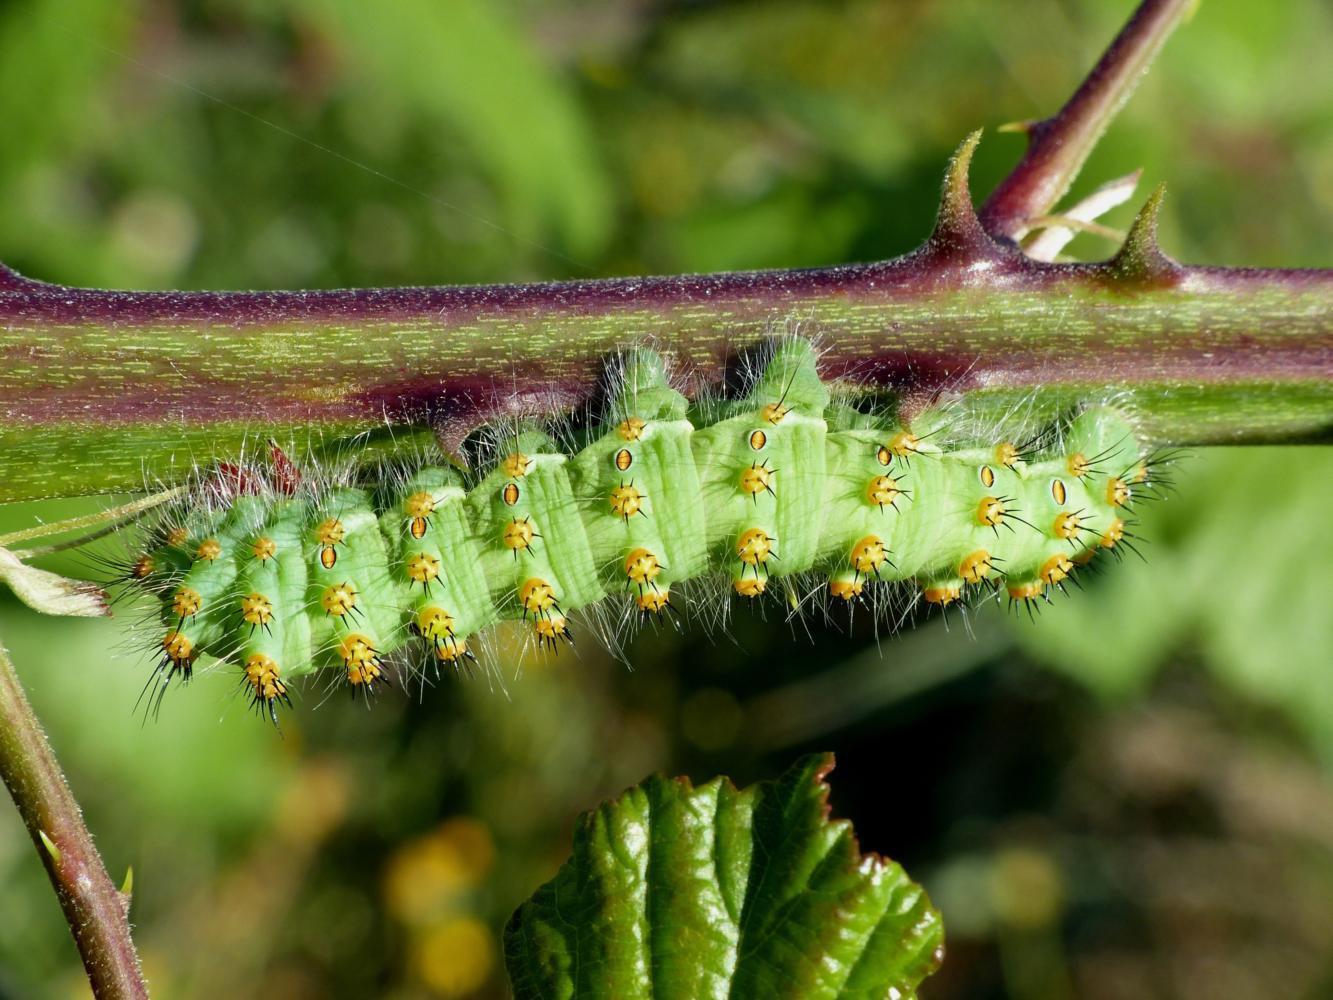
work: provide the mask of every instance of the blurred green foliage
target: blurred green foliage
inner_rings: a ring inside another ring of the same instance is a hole
[[[0,625],[115,877],[135,865],[134,923],[159,996],[502,996],[497,933],[508,913],[566,856],[573,815],[653,770],[749,780],[775,774],[807,747],[839,752],[835,810],[854,819],[864,847],[899,859],[944,910],[951,955],[926,996],[1053,998],[1320,996],[1333,989],[1333,634],[1328,454],[1304,448],[1218,452],[1181,461],[1180,492],[1143,516],[1146,563],[1115,566],[1031,626],[986,609],[972,621],[928,619],[894,640],[820,621],[798,630],[742,613],[726,635],[649,630],[627,650],[632,671],[595,649],[517,667],[510,636],[494,641],[496,674],[388,694],[371,712],[311,688],[279,738],[247,716],[229,673],[209,673],[142,727],[132,709],[147,668],[131,607],[114,622],[52,621],[0,602]],[[943,161],[964,133],[988,126],[973,172],[979,198],[1012,165],[1020,147],[993,126],[1050,112],[1064,99],[1128,13],[1130,3],[1099,0],[912,0],[614,3],[598,0],[458,2],[29,0],[0,6],[0,258],[38,279],[121,287],[262,287],[484,281],[834,263],[904,253],[929,230]],[[1333,200],[1333,13],[1326,4],[1204,0],[1092,157],[1074,194],[1138,167],[1171,186],[1162,243],[1187,262],[1327,267]],[[0,996],[79,996],[81,975],[57,907],[18,820],[0,808]],[[0,508],[0,531],[87,508],[85,503]],[[1070,250],[1091,259],[1111,248],[1081,235]],[[50,568],[87,571],[77,556],[49,561]]]

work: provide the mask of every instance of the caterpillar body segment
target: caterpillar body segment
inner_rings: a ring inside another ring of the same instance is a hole
[[[301,542],[308,514],[305,502],[283,501],[275,504],[266,520],[246,524],[233,556],[237,566],[232,632],[237,637],[236,659],[241,665],[256,707],[272,710],[276,701],[285,699],[287,681],[314,668],[313,619],[306,611],[308,572]]]
[[[826,410],[831,397],[819,378],[812,349],[805,341],[793,341],[780,346],[745,398],[722,407],[722,419],[694,432],[694,456],[699,472],[708,556],[713,565],[727,570],[735,592],[750,599],[763,592],[771,576],[787,575],[811,569],[817,551],[825,469]]]
[[[401,613],[389,559],[389,549],[366,491],[343,487],[332,490],[316,507],[311,519],[316,522],[303,543],[308,574],[306,602],[312,627],[311,640],[317,652],[316,665],[332,664],[348,636],[360,636],[377,650],[391,650],[401,630]],[[282,672],[288,675],[302,673],[300,665],[293,664]]]
[[[570,461],[569,474],[581,511],[599,580],[608,594],[630,593],[640,613],[660,613],[669,606],[672,584],[704,574],[709,568],[705,551],[705,521],[700,499],[700,484],[694,456],[694,425],[686,417],[689,402],[669,384],[662,359],[649,351],[632,351],[625,360],[613,398],[593,440]]]
[[[177,668],[188,678],[193,663],[204,650],[220,647],[227,635],[233,619],[230,598],[237,573],[235,554],[247,531],[248,526],[264,514],[257,498],[241,497],[226,515],[211,511],[202,518],[194,531],[173,531],[163,547],[154,556],[154,561],[164,564],[161,580],[166,594],[162,615],[169,628],[160,645],[169,664],[168,675]],[[189,558],[189,564],[179,574],[164,567],[183,558]]]
[[[470,495],[468,503],[480,548],[480,563],[501,616],[532,621],[541,640],[552,642],[568,637],[567,612],[595,603],[607,594],[598,578],[582,515],[577,505],[571,502],[573,490],[566,467],[568,460],[546,436],[528,433],[516,436],[513,450],[503,458]]]
[[[428,466],[412,476],[381,519],[381,533],[395,549],[393,554],[404,570],[400,581],[401,605],[406,611],[406,630],[420,637],[436,661],[451,662],[470,656],[466,638],[496,622],[498,614],[482,564],[480,544],[474,533],[460,476],[452,470]]]
[[[759,598],[775,578],[818,573],[833,599],[853,601],[883,583],[913,581],[925,602],[946,605],[972,594],[1004,593],[1020,605],[1045,598],[1098,552],[1115,547],[1126,534],[1126,514],[1150,473],[1132,427],[1121,411],[1102,405],[1078,413],[1057,445],[1031,455],[1011,442],[982,441],[951,451],[909,428],[831,400],[807,341],[785,340],[742,398],[696,410],[670,385],[662,358],[645,350],[629,353],[617,373],[617,391],[574,455],[565,455],[545,433],[526,429],[505,438],[491,465],[468,490],[455,470],[427,465],[369,492],[349,484],[244,495],[182,508],[137,561],[131,579],[161,600],[166,629],[158,642],[162,688],[206,652],[237,663],[256,707],[270,716],[294,677],[324,668],[339,670],[354,691],[385,683],[385,657],[410,644],[441,664],[472,657],[473,636],[501,618],[525,620],[543,645],[569,641],[571,613],[609,597],[619,597],[645,616],[671,611],[674,585],[699,577],[722,577],[741,598]]]
[[[700,486],[692,450],[693,425],[684,419],[638,419],[632,429],[633,440],[625,440],[619,423],[573,458],[569,470],[575,496],[579,497],[592,555],[601,586],[608,593],[630,592],[642,611],[660,611],[669,600],[671,584],[700,575],[707,570]]]

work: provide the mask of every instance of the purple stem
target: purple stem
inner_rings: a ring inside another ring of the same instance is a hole
[[[987,230],[998,237],[1017,239],[1026,231],[1028,220],[1048,213],[1069,188],[1099,138],[1130,95],[1171,32],[1197,5],[1200,0],[1144,0],[1080,87],[1055,116],[1025,125],[1030,141],[1024,158],[994,191],[981,210],[981,220]]]
[[[129,1000],[149,997],[130,934],[127,897],[123,896],[110,880],[83,821],[82,814],[37,719],[23,691],[5,648],[0,644],[0,772],[46,868],[83,961],[94,995],[101,1000]]]

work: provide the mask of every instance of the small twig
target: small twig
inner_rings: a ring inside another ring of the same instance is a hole
[[[160,492],[116,507],[103,510],[97,513],[40,525],[0,536],[0,548],[10,548],[16,543],[87,528],[96,527],[115,520],[118,526],[153,508],[184,494],[188,488],[182,486]],[[72,544],[82,544],[104,533],[99,532],[77,540]],[[29,558],[38,554],[45,554],[45,550],[33,550],[20,558]],[[50,551],[58,551],[69,546],[53,546]]]
[[[1143,171],[1138,170],[1105,183],[1062,212],[1058,218],[1078,220],[1092,222],[1114,208],[1132,198]],[[1044,228],[1037,228],[1042,219],[1057,218],[1053,216],[1044,216],[1032,221],[1033,228],[1021,242],[1021,247],[1025,255],[1034,260],[1053,261],[1076,234],[1075,229],[1059,224]],[[1121,243],[1126,237],[1126,233],[1117,231],[1116,242]]]
[[[21,561],[26,562],[34,559],[85,546],[92,542],[120,531],[137,520],[139,515],[136,514],[110,522],[96,531],[63,541],[33,548],[11,550],[12,554]]]
[[[101,1000],[148,997],[128,923],[128,898],[117,891],[104,868],[78,806],[16,676],[6,650],[0,644],[0,775],[8,788],[50,877],[79,951],[95,996]]]
[[[990,196],[980,214],[984,228],[992,235],[1018,239],[1028,230],[1034,217],[1048,213],[1069,188],[1097,141],[1134,89],[1171,31],[1195,9],[1199,0],[1144,0],[1081,86],[1055,116],[1023,126],[1031,142],[1022,160]]]
[[[1057,228],[1066,228],[1099,236],[1119,244],[1125,239],[1126,231],[1091,221],[1081,219],[1074,215],[1058,214],[1049,214],[1036,217],[1029,221],[1032,229]]]

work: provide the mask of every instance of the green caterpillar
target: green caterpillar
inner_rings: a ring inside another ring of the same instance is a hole
[[[1064,582],[1081,562],[1125,539],[1126,511],[1148,479],[1148,463],[1124,414],[1105,406],[1086,409],[1071,421],[1059,450],[1032,457],[1011,442],[946,452],[904,427],[831,400],[808,341],[784,340],[743,399],[717,404],[706,426],[691,423],[688,401],[669,384],[662,358],[642,350],[626,357],[619,390],[584,447],[571,457],[536,430],[516,432],[506,452],[469,492],[455,469],[428,465],[373,493],[350,485],[281,487],[278,480],[212,494],[214,502],[186,504],[127,574],[162,601],[165,632],[158,644],[161,691],[178,675],[186,680],[202,652],[238,663],[254,705],[272,716],[293,677],[333,667],[357,690],[385,682],[385,656],[413,640],[444,664],[471,657],[470,638],[501,618],[525,618],[545,645],[570,638],[569,614],[619,593],[647,617],[669,611],[675,585],[705,575],[726,574],[736,595],[757,599],[775,578],[820,573],[833,600],[854,601],[877,581],[916,581],[926,602],[943,606],[1002,581],[1012,601],[1030,603]]]

